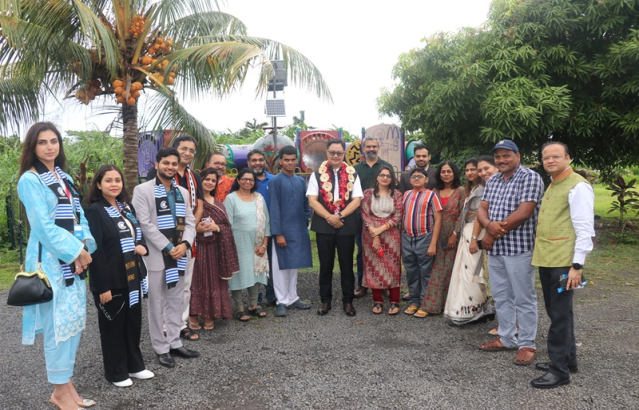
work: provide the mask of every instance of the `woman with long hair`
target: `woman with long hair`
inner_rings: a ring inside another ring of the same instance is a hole
[[[26,255],[26,272],[34,272],[39,262],[50,281],[53,292],[53,301],[23,307],[23,344],[33,345],[36,333],[42,333],[48,381],[55,386],[50,400],[57,408],[66,410],[95,405],[95,401],[81,398],[71,381],[77,349],[86,320],[86,270],[92,259],[90,254],[95,250],[96,246],[80,204],[79,196],[69,175],[64,172],[66,162],[61,135],[53,123],[41,122],[33,125],[28,131],[24,141],[20,166],[20,179],[18,185],[18,195],[25,208],[30,227],[30,232]]]
[[[232,276],[239,271],[239,264],[235,240],[229,219],[223,204],[215,198],[219,176],[214,168],[207,168],[200,172],[204,194],[203,209],[202,217],[196,226],[197,235],[196,239],[198,256],[195,262],[191,293],[189,326],[193,329],[202,329],[199,318],[203,319],[203,330],[210,330],[214,329],[214,318],[228,319],[232,317],[232,311],[228,283]]]
[[[245,312],[242,297],[242,292],[245,288],[248,292],[248,314],[263,319],[266,315],[258,303],[258,296],[260,283],[266,285],[269,266],[266,251],[267,242],[270,235],[270,223],[268,210],[264,199],[256,190],[256,174],[249,167],[240,170],[231,188],[232,192],[225,198],[224,203],[232,228],[238,253],[239,265],[239,272],[229,280],[229,286],[236,318],[241,321],[249,321],[249,317]]]
[[[361,211],[364,227],[362,235],[363,245],[364,279],[364,287],[372,289],[373,299],[373,313],[378,314],[382,313],[383,307],[383,290],[388,289],[390,293],[390,304],[389,315],[395,315],[399,312],[401,271],[401,238],[399,228],[402,218],[403,205],[401,192],[395,189],[396,182],[394,171],[390,167],[383,165],[376,175],[374,187],[365,191],[361,207]]]
[[[465,162],[466,188],[467,194],[461,215],[455,228],[460,237],[458,249],[454,264],[448,293],[444,310],[444,318],[449,324],[461,325],[481,320],[485,322],[489,318],[494,316],[494,309],[486,292],[486,287],[482,271],[483,253],[479,251],[477,244],[481,234],[482,229],[476,218],[477,211],[484,191],[485,182],[479,175],[477,169],[479,161],[475,158],[471,158]]]
[[[431,275],[420,309],[413,315],[418,318],[442,313],[445,302],[457,248],[458,233],[455,228],[463,207],[464,189],[461,185],[460,172],[456,165],[448,160],[440,164],[436,173],[436,187],[434,191],[439,198],[442,206],[442,219],[441,228]]]
[[[93,263],[90,268],[90,287],[97,310],[105,378],[117,387],[128,387],[133,385],[131,377],[139,379],[150,379],[155,375],[146,369],[140,348],[142,321],[142,298],[146,289],[145,285],[146,269],[141,259],[148,251],[136,215],[125,186],[122,171],[116,165],[103,165],[97,172],[92,181],[89,194],[89,205],[85,211],[91,232],[97,243],[97,248],[93,255]]]

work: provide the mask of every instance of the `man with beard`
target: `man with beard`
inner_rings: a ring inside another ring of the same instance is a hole
[[[531,364],[536,356],[535,342],[538,318],[535,285],[535,269],[531,264],[537,224],[538,213],[544,190],[544,184],[539,174],[522,165],[517,145],[512,140],[501,140],[491,151],[499,171],[487,183],[477,214],[478,221],[487,230],[481,242],[488,258],[489,279],[499,321],[499,337],[489,342],[480,344],[479,349],[486,351],[518,350],[514,363],[521,366]],[[519,332],[517,337],[516,323],[519,323]]]
[[[310,228],[316,233],[317,246],[320,265],[319,283],[322,305],[318,310],[319,315],[326,315],[331,310],[332,294],[332,282],[335,253],[337,251],[340,268],[343,306],[346,316],[356,316],[356,311],[352,303],[354,295],[353,256],[357,226],[356,218],[354,212],[360,205],[363,196],[359,179],[354,168],[344,163],[345,145],[343,139],[334,139],[327,142],[327,158],[310,177],[306,194],[310,206],[314,211]]]
[[[354,166],[359,178],[362,190],[373,188],[376,180],[376,176],[382,166],[386,166],[393,170],[392,165],[378,157],[378,152],[380,147],[377,137],[369,136],[364,139],[362,143],[364,155],[364,160]],[[366,294],[368,289],[362,286],[363,272],[362,245],[362,233],[363,223],[359,207],[355,212],[357,220],[357,232],[355,238],[358,250],[356,259],[357,263],[358,281],[358,286],[353,294],[357,298],[362,297]]]
[[[174,180],[178,167],[180,155],[176,148],[164,148],[159,151],[156,157],[156,177],[135,187],[132,203],[136,210],[142,232],[147,242],[148,254],[143,257],[148,270],[149,299],[148,304],[149,327],[152,345],[158,357],[160,365],[167,367],[175,367],[172,355],[188,358],[198,357],[200,353],[184,348],[180,339],[180,333],[182,321],[184,286],[185,282],[184,278],[187,262],[187,254],[195,240],[195,221],[191,207],[187,204],[189,200],[189,194],[187,190],[177,185]]]
[[[278,305],[275,313],[275,317],[282,317],[287,315],[287,310],[291,308],[306,310],[311,308],[311,304],[302,301],[297,294],[297,285],[298,269],[312,267],[312,260],[310,238],[307,227],[311,212],[307,197],[305,196],[306,188],[306,180],[294,174],[298,161],[297,148],[293,146],[284,146],[279,153],[282,172],[272,178],[269,186],[271,235],[274,239],[272,257],[268,258],[272,265],[272,279]]]
[[[211,168],[215,169],[218,176],[218,183],[215,198],[222,202],[226,199],[226,197],[230,192],[231,188],[233,184],[234,178],[231,178],[226,175],[226,157],[220,152],[215,152],[209,156],[209,161],[206,163],[205,168]]]
[[[434,190],[436,183],[436,168],[430,168],[429,164],[431,157],[428,148],[425,146],[420,144],[414,147],[414,157],[416,165],[416,168],[426,170],[428,181],[424,189]],[[399,189],[401,193],[405,193],[408,190],[414,189],[410,181],[411,175],[410,177],[411,170],[402,172],[399,185]]]
[[[248,167],[256,174],[256,191],[261,194],[265,201],[268,210],[270,206],[270,202],[268,190],[269,183],[273,175],[269,173],[265,170],[266,162],[264,152],[258,149],[252,149],[247,155]],[[276,298],[273,285],[273,276],[271,260],[272,254],[272,242],[269,237],[267,246],[267,250],[269,262],[269,275],[266,287],[266,294],[267,304],[272,305],[276,305]],[[258,303],[262,304],[262,292],[260,291]]]
[[[193,172],[190,167],[196,153],[197,144],[194,138],[188,135],[181,135],[175,139],[172,145],[180,153],[180,158],[177,171],[175,174],[175,182],[188,191],[188,204],[193,211],[195,220],[199,222],[202,214],[203,191],[201,178],[198,173]],[[180,335],[183,339],[194,341],[199,340],[199,335],[194,331],[201,329],[199,323],[191,324],[188,323],[189,317],[191,290],[191,285],[195,260],[194,253],[189,249],[187,257],[187,265],[184,280],[184,295],[183,304],[182,327]],[[156,177],[156,169],[151,169],[147,175],[148,181]]]

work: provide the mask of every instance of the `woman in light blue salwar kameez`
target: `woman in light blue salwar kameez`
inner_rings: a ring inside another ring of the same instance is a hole
[[[94,400],[81,399],[71,382],[76,354],[86,317],[86,284],[77,274],[85,270],[91,259],[90,254],[97,248],[76,195],[62,179],[72,180],[62,170],[66,165],[61,136],[52,123],[36,123],[28,132],[23,145],[18,193],[26,211],[30,227],[30,234],[26,254],[26,271],[31,272],[36,269],[40,244],[42,245],[41,264],[51,284],[54,296],[52,301],[23,308],[23,321],[22,342],[26,345],[34,344],[35,335],[42,332],[48,380],[55,387],[50,401],[60,409],[76,409],[80,406],[89,407],[95,404]],[[77,227],[71,232],[56,224],[56,212],[60,200],[73,210],[73,222]],[[61,263],[71,265],[73,275],[65,280]],[[55,177],[54,184],[43,182],[45,177]],[[57,196],[49,185],[57,187]],[[40,173],[35,167],[40,167]]]

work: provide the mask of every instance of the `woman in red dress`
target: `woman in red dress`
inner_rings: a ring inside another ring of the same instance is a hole
[[[403,206],[401,193],[395,189],[395,173],[387,166],[382,166],[377,175],[374,188],[365,190],[361,208],[361,212],[364,225],[362,236],[363,246],[364,280],[363,286],[372,289],[373,299],[373,313],[378,314],[382,313],[383,307],[383,299],[382,292],[387,288],[390,292],[390,308],[387,314],[394,315],[399,312],[401,272],[401,239],[399,225],[402,219]]]
[[[196,239],[197,253],[191,289],[190,316],[190,329],[201,329],[199,322],[199,317],[203,317],[205,330],[213,330],[215,318],[229,319],[233,316],[228,287],[228,280],[239,271],[239,265],[234,237],[224,205],[215,198],[218,176],[214,168],[207,168],[200,173],[204,192],[203,211],[202,218],[196,226],[197,235]]]

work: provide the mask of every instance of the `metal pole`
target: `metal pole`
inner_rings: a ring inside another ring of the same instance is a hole
[[[273,116],[275,117],[272,117],[273,121],[273,140],[274,152],[274,156],[276,156],[278,151],[277,148],[277,117]],[[274,81],[273,96],[274,100],[276,97],[276,87],[277,89],[276,81]]]

